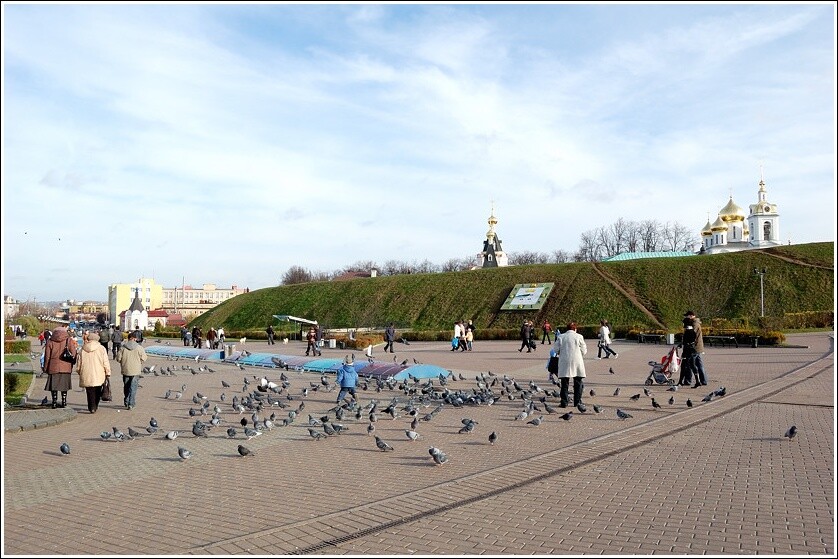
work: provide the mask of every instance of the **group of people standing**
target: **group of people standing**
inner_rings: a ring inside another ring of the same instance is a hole
[[[455,321],[451,352],[452,351],[472,351],[473,347],[474,336],[476,329],[471,319],[467,323],[462,319]]]
[[[146,352],[137,340],[137,330],[129,332],[126,343],[122,343],[122,332],[117,329],[104,329],[99,332],[87,332],[83,337],[83,343],[81,347],[66,327],[57,327],[52,331],[45,344],[42,372],[48,375],[45,388],[52,396],[51,408],[64,408],[67,404],[67,394],[72,388],[72,375],[74,367],[79,377],[79,387],[85,388],[88,411],[92,414],[97,412],[105,388],[110,382],[111,366],[107,348],[108,336],[114,343],[115,359],[120,365],[123,382],[124,406],[130,411],[136,404],[136,395],[142,364],[147,358]],[[114,340],[116,333],[119,337],[118,345]],[[60,404],[58,399],[60,392]]]

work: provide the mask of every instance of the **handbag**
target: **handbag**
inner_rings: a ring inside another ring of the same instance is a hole
[[[102,387],[102,391],[101,400],[104,401],[111,401],[112,397],[110,383],[110,377],[107,375]]]
[[[558,366],[559,356],[551,356],[548,362],[547,370],[551,374],[558,374]]]
[[[65,343],[65,347],[59,358],[61,360],[69,363],[74,366],[76,362],[76,356],[70,352],[68,348],[69,338]]]

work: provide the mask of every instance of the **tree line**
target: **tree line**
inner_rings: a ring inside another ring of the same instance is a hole
[[[515,251],[507,253],[509,265],[522,265],[579,262],[596,262],[626,252],[648,252],[693,251],[697,241],[692,231],[679,223],[671,222],[662,223],[655,220],[632,221],[620,218],[615,223],[586,231],[581,234],[579,247],[574,254],[558,249],[551,252]],[[439,265],[428,260],[417,261],[387,260],[381,267],[373,260],[358,261],[343,268],[329,272],[315,271],[296,265],[289,268],[281,278],[281,285],[288,285],[320,281],[329,281],[356,273],[368,273],[374,268],[380,276],[388,276],[419,273],[441,273],[468,270],[481,265],[480,254],[472,256],[448,259]]]

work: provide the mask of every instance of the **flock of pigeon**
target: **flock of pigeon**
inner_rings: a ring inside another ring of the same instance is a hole
[[[317,441],[339,436],[350,429],[342,421],[366,422],[366,434],[373,437],[376,447],[383,452],[395,451],[393,443],[386,441],[375,432],[379,418],[410,420],[409,426],[403,432],[410,443],[423,439],[418,430],[419,422],[429,422],[445,410],[492,405],[502,400],[521,402],[521,410],[512,418],[537,428],[548,422],[547,417],[554,414],[564,421],[570,421],[577,415],[587,415],[588,407],[583,403],[567,411],[560,410],[558,386],[543,387],[532,380],[524,384],[511,377],[488,372],[475,375],[476,384],[461,388],[452,388],[459,381],[468,381],[460,374],[422,380],[409,375],[407,381],[360,377],[358,385],[359,400],[363,399],[363,393],[372,391],[375,395],[364,404],[354,401],[333,406],[315,416],[309,413],[306,427],[310,438]],[[221,391],[216,402],[200,392],[193,393],[187,413],[192,422],[188,428],[163,430],[154,416],[141,431],[130,426],[124,431],[115,426],[100,433],[101,440],[124,442],[157,435],[163,440],[175,440],[187,433],[195,440],[208,438],[213,428],[224,428],[228,439],[235,440],[242,436],[249,441],[277,428],[288,427],[299,421],[308,397],[318,392],[335,393],[337,388],[328,375],[321,375],[318,382],[312,382],[310,375],[296,377],[295,383],[304,382],[303,386],[294,386],[284,370],[275,382],[264,376],[243,376],[241,391],[228,397],[227,392],[234,389],[230,381],[220,379]],[[630,396],[629,401],[636,402],[645,396],[654,410],[663,408],[649,388],[643,388],[643,392]],[[436,466],[449,463],[449,455],[432,445],[427,451]],[[198,448],[182,441],[176,451],[181,461],[189,461]],[[166,400],[181,401],[188,386],[183,383],[179,389],[167,389],[161,397]],[[470,435],[477,430],[478,420],[462,418],[458,434]],[[144,369],[144,375],[177,376],[172,367],[158,369],[153,365]],[[720,387],[706,395],[700,402],[708,402],[726,395],[726,387]],[[240,442],[235,450],[242,458],[257,454]],[[616,418],[623,421],[634,418],[631,414],[615,406]],[[605,412],[605,404],[597,402],[591,405],[594,415]],[[488,434],[488,444],[494,446],[499,440],[497,429]],[[209,367],[187,368],[194,374],[216,372]],[[797,435],[797,427],[791,426],[784,436],[790,440]],[[70,446],[65,442],[60,445],[61,455],[70,455]],[[675,393],[666,400],[669,406],[675,406]],[[620,398],[620,387],[613,392],[612,398]],[[596,397],[596,391],[592,389],[588,392],[593,401]],[[670,386],[668,392],[677,392],[679,386]],[[693,407],[692,399],[686,399],[686,407]],[[240,419],[229,419],[232,414]]]

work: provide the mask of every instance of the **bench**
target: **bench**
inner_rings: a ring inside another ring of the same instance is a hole
[[[638,343],[654,343],[659,344],[664,343],[665,339],[665,335],[661,334],[640,333],[638,336]]]
[[[704,335],[703,338],[704,343],[709,346],[718,345],[725,347],[729,345],[733,345],[737,348],[739,347],[738,342],[734,336],[722,336],[718,335],[708,336]]]

